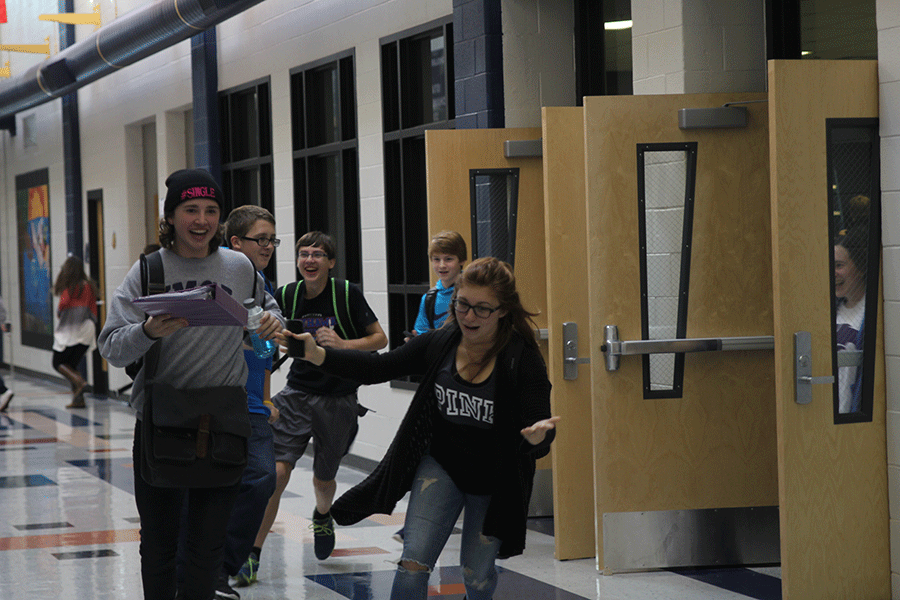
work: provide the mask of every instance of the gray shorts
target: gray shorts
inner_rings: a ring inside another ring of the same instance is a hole
[[[324,396],[310,394],[287,386],[271,399],[280,412],[280,416],[272,425],[276,461],[288,463],[293,467],[304,453],[311,438],[314,442],[314,476],[321,481],[330,481],[335,479],[341,460],[348,452],[358,431],[358,406],[356,393],[344,396]]]

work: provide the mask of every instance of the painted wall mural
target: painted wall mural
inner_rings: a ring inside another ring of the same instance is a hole
[[[17,210],[19,278],[20,286],[21,344],[51,350],[53,341],[53,306],[50,259],[49,176],[47,168],[16,176],[16,206]]]

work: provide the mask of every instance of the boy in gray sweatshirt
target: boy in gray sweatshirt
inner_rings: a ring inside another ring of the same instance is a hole
[[[136,424],[133,451],[135,498],[141,521],[140,548],[144,597],[149,598],[189,598],[212,598],[221,564],[226,526],[240,485],[211,488],[163,488],[150,485],[141,478],[141,426]],[[124,367],[144,355],[157,339],[162,341],[155,379],[180,389],[246,385],[248,371],[242,348],[243,328],[234,326],[187,327],[187,320],[169,315],[147,317],[131,301],[141,295],[140,265],[134,264],[112,298],[108,317],[99,337],[100,352],[113,366]],[[220,247],[224,237],[221,216],[223,196],[219,185],[205,170],[178,170],[166,179],[167,191],[160,227],[160,241],[166,291],[175,291],[216,282],[240,303],[251,296],[263,303],[264,288],[251,261],[245,255]],[[182,589],[177,589],[175,560],[179,534],[181,509],[188,503],[187,564]],[[131,404],[140,420],[144,401],[144,368],[135,379]],[[283,326],[282,320],[266,312],[259,328],[260,337],[271,339]]]

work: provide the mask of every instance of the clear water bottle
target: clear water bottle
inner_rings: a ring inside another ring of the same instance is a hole
[[[262,359],[270,357],[274,354],[277,347],[274,340],[265,340],[261,339],[257,332],[263,312],[262,308],[256,304],[254,298],[249,298],[243,302],[248,311],[248,316],[247,327],[250,333],[250,337],[254,352],[258,357]]]

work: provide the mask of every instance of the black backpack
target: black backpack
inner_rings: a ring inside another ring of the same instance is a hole
[[[436,316],[435,311],[436,299],[438,292],[437,287],[429,289],[425,296],[424,306],[426,319],[427,318],[429,329],[435,329],[435,322]]]
[[[141,295],[144,296],[165,292],[164,275],[162,260],[159,251],[155,251],[149,254],[141,254],[140,259],[141,289]],[[125,367],[126,374],[134,381],[138,373],[143,368],[144,360],[143,356]]]

